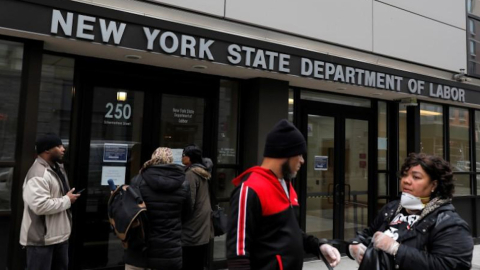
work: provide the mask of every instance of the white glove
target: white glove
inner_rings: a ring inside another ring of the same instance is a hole
[[[372,241],[373,241],[374,248],[382,250],[389,254],[393,255],[395,256],[397,252],[400,245],[399,243],[394,240],[394,239],[387,235],[382,232],[376,232],[373,237]]]
[[[325,257],[330,265],[330,266],[334,267],[338,265],[340,263],[341,257],[339,251],[334,247],[328,244],[322,244],[320,247],[320,251]]]
[[[364,244],[360,243],[361,244],[353,244],[349,245],[349,250],[350,256],[351,254],[359,265],[360,265],[364,255],[367,248]]]

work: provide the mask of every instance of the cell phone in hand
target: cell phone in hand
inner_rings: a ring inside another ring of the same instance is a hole
[[[84,190],[85,192],[85,188],[78,191],[75,191],[75,194],[81,194]]]

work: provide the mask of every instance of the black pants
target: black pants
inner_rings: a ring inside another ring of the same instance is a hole
[[[68,241],[62,243],[53,245],[45,246],[26,246],[27,264],[27,268],[25,269],[32,270],[68,270]]]
[[[209,244],[204,244],[206,245],[194,246],[186,246],[182,247],[183,266],[182,267],[183,270],[204,270],[207,260],[208,250]]]

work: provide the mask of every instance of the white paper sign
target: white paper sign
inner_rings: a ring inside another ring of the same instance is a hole
[[[121,185],[125,184],[125,181],[126,167],[114,166],[102,166],[102,176],[101,185],[104,186],[108,185],[108,180],[111,179],[114,181],[115,185]]]
[[[183,149],[171,149],[173,156],[173,162],[174,164],[183,165],[182,161],[182,157]]]

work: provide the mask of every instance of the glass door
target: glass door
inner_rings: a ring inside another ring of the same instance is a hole
[[[362,108],[354,108],[345,106],[335,105],[336,109],[331,108],[333,104],[324,104],[320,105],[316,102],[302,101],[302,112],[301,127],[307,140],[307,158],[300,177],[305,187],[304,215],[305,219],[304,224],[306,233],[311,234],[317,237],[330,239],[334,238],[347,240],[353,238],[358,230],[360,230],[368,225],[369,161],[369,110]],[[344,111],[337,107],[345,107]]]
[[[117,88],[94,87],[91,118],[90,141],[86,190],[82,195],[85,201],[82,224],[80,229],[83,233],[82,241],[82,257],[89,258],[81,261],[80,269],[91,269],[106,268],[123,265],[123,255],[124,251],[118,239],[111,231],[107,213],[107,205],[110,194],[107,181],[112,178],[116,185],[129,184],[131,179],[138,173],[142,163],[142,134],[144,130],[144,105],[145,97],[144,92]]]
[[[144,162],[150,159],[151,155],[156,148],[161,146],[172,148],[174,155],[174,162],[180,165],[183,148],[189,144],[196,144],[203,148],[205,109],[205,98],[146,92],[133,88],[121,88],[92,86],[91,115],[89,133],[88,139],[89,149],[87,158],[89,162],[84,162],[82,183],[86,190],[82,195],[82,203],[77,205],[78,209],[75,216],[78,220],[76,230],[77,238],[75,250],[83,256],[75,257],[75,269],[119,269],[124,268],[124,250],[119,239],[113,234],[108,220],[107,207],[110,191],[107,181],[112,178],[116,185],[129,184],[131,179],[137,175]],[[89,259],[79,260],[78,257]]]

